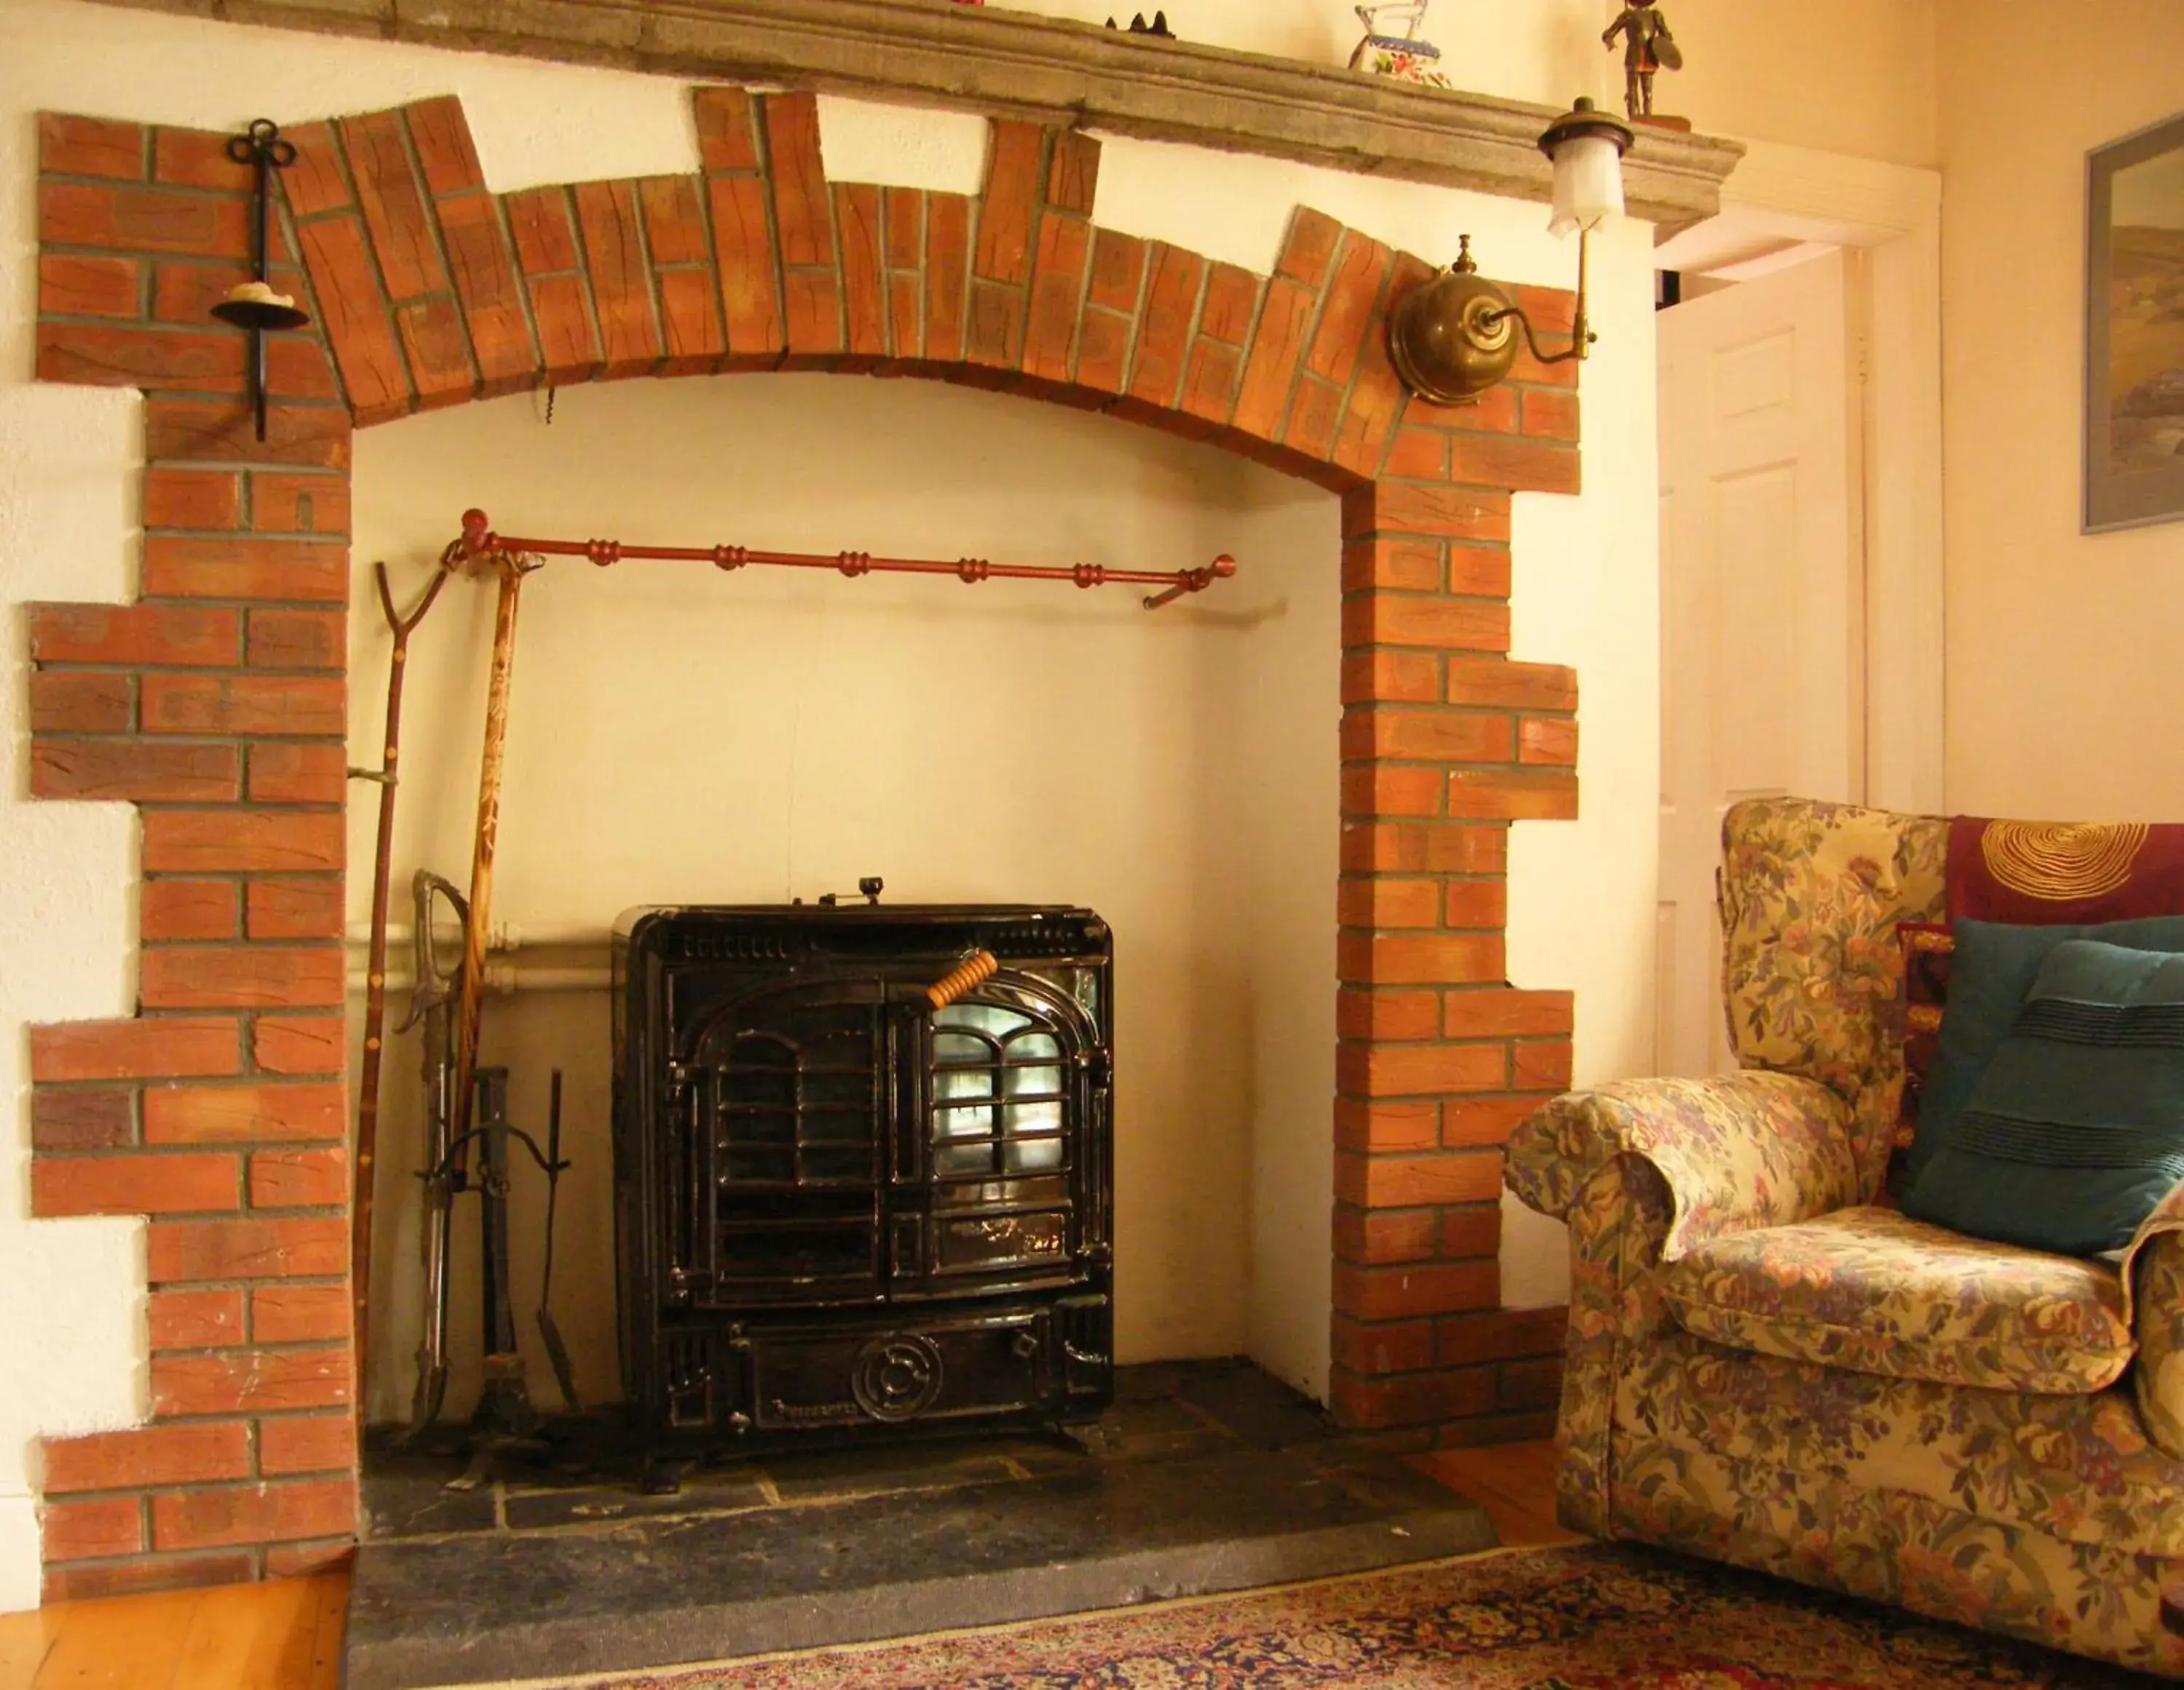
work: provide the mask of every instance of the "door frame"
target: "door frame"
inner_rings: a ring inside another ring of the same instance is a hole
[[[1940,172],[1763,142],[1753,142],[1722,190],[1722,203],[1747,230],[1760,227],[1788,239],[1830,241],[1861,257],[1865,286],[1853,288],[1857,351],[1863,363],[1864,802],[1882,808],[1939,814],[1945,803],[1945,630],[1940,230],[1942,190]],[[1662,226],[1657,243],[1687,232]]]

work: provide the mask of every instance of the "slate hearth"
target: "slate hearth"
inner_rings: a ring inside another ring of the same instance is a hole
[[[1362,1570],[1487,1548],[1496,1540],[1483,1510],[1404,1465],[1334,1432],[1314,1407],[1245,1361],[1155,1364],[1118,1370],[1117,1401],[1089,1449],[1026,1438],[958,1440],[823,1454],[768,1455],[762,1463],[694,1473],[677,1496],[645,1496],[608,1461],[577,1473],[510,1465],[498,1482],[465,1493],[444,1489],[460,1458],[368,1451],[363,1482],[367,1524],[351,1591],[345,1680],[348,1690],[399,1690],[661,1665],[986,1624]]]

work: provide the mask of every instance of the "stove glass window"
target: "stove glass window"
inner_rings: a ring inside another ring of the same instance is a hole
[[[1063,1051],[1051,1027],[1018,1010],[987,1003],[957,1003],[934,1014],[931,1036],[934,1148],[937,1170],[944,1178],[1056,1170],[1062,1160]]]

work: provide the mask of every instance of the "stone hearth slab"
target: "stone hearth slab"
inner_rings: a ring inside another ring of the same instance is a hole
[[[1393,1459],[1362,1449],[1329,1431],[1308,1404],[1246,1363],[1213,1362],[1123,1370],[1104,1447],[1089,1454],[1024,1439],[978,1440],[778,1459],[695,1478],[678,1498],[649,1498],[596,1480],[492,1487],[488,1509],[449,1509],[419,1457],[366,1459],[365,1496],[371,1531],[358,1557],[350,1602],[345,1682],[349,1690],[404,1690],[678,1664],[1026,1619],[1347,1572],[1491,1547],[1496,1537],[1483,1511]]]

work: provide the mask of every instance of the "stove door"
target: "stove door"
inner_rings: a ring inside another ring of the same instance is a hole
[[[876,1302],[884,1296],[881,1210],[892,1072],[887,986],[878,979],[835,978],[763,987],[727,1005],[701,1031],[677,1079],[686,1089],[688,1136],[694,1162],[688,1186],[694,1302],[712,1307]]]
[[[1097,1047],[1081,1010],[1046,981],[1006,972],[957,1002],[920,1015],[907,1046],[918,1058],[907,1078],[913,1089],[909,1120],[920,1140],[923,1200],[910,1209],[897,1198],[890,1248],[895,1296],[1024,1288],[1066,1282],[1080,1273],[1082,1190]]]

